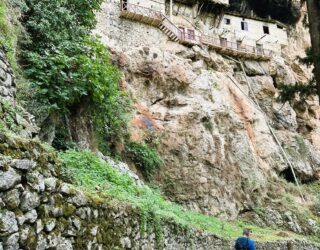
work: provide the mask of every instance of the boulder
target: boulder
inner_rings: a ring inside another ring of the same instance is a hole
[[[37,165],[37,163],[31,160],[26,159],[20,160],[15,159],[15,160],[12,161],[11,166],[15,168],[20,170],[24,170],[28,171],[34,169]]]
[[[10,168],[8,169],[10,170],[4,171],[0,170],[0,191],[4,191],[9,189],[13,187],[21,181],[21,177],[14,169]]]
[[[26,191],[22,194],[20,207],[22,211],[30,211],[39,206],[40,204],[40,198],[38,194],[34,192]]]
[[[19,206],[20,202],[20,191],[19,193],[18,189],[13,189],[5,193],[3,197],[3,201],[4,201],[8,208],[13,209],[17,208]]]
[[[14,233],[18,231],[18,226],[15,214],[13,212],[9,211],[0,211],[0,233],[4,234],[5,235]]]
[[[38,215],[37,216],[37,211],[34,209],[28,212],[24,215],[25,217],[25,222],[33,224],[35,222],[36,222]]]

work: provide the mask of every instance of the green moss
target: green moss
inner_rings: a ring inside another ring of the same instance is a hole
[[[154,229],[156,237],[156,241],[158,249],[163,249],[164,247],[163,230],[161,222],[161,217],[157,215],[155,215],[154,218]]]
[[[38,214],[40,218],[44,219],[49,218],[49,211],[46,205],[43,204],[39,206],[38,210]]]
[[[56,227],[57,230],[61,232],[65,231],[65,228],[66,230],[69,226],[69,223],[68,222],[65,218],[61,217],[60,217],[57,222]]]
[[[17,14],[11,6],[12,2],[7,0],[2,0],[0,3],[0,45],[5,49],[7,57],[13,69],[17,71],[18,69],[16,57],[18,37],[22,35],[23,31],[22,27],[19,23]]]
[[[73,215],[76,209],[76,207],[74,205],[70,204],[66,204],[62,206],[63,216],[65,217],[69,217]]]
[[[93,208],[100,208],[105,202],[106,201],[102,198],[96,195],[92,196],[91,197],[91,204]]]

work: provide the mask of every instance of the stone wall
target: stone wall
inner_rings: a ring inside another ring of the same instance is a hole
[[[127,204],[105,197],[87,194],[62,181],[59,174],[59,162],[54,154],[47,151],[38,142],[11,138],[1,134],[0,141],[0,249],[12,250],[25,249],[35,249],[39,250],[50,249],[66,250],[73,249],[77,250],[84,249],[140,249],[144,250],[163,249],[181,250],[187,249],[212,250],[232,249],[233,243],[202,231],[194,230],[180,225],[169,219],[158,220],[153,218],[146,219],[139,210]],[[274,250],[291,249],[300,250],[319,250],[320,248],[303,241],[288,242],[257,243],[258,249],[265,250]],[[5,155],[13,156],[17,159],[12,159]]]
[[[15,95],[16,91],[15,85],[15,81],[12,70],[8,62],[4,53],[0,49],[0,97],[1,97],[10,102],[14,102]]]

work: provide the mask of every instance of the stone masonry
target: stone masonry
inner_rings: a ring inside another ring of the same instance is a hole
[[[0,53],[0,97],[1,97],[8,101],[13,102],[14,102],[15,95],[16,91],[15,85],[15,81],[12,70],[9,65],[6,58],[5,54],[1,50]]]
[[[180,225],[169,219],[162,219],[159,227],[155,226],[155,222],[151,219],[144,221],[141,212],[137,209],[127,204],[116,202],[110,198],[93,195],[89,195],[62,181],[59,174],[59,161],[54,154],[49,152],[38,142],[11,138],[1,134],[0,141],[0,248],[5,250],[34,249],[40,250],[49,249],[65,250],[98,249],[140,249],[144,250],[161,249],[182,250],[186,249],[213,250],[232,249],[233,243],[202,231],[188,228]],[[305,250],[319,250],[320,248],[303,241],[257,243],[258,249],[265,250],[280,250],[284,249]],[[10,158],[3,155],[14,155],[15,159]]]

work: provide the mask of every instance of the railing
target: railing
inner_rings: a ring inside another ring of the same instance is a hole
[[[120,3],[121,11],[125,11],[133,13],[147,17],[154,19],[162,20],[163,19],[163,15],[161,12],[145,7],[133,4],[131,4],[121,0]]]
[[[204,44],[218,48],[223,49],[227,49],[235,51],[242,53],[248,53],[258,55],[268,56],[268,57],[272,55],[272,51],[270,50],[257,47],[234,42],[227,41],[226,39],[221,38],[202,35],[201,39]]]
[[[124,11],[135,14],[140,15],[161,21],[163,26],[164,26],[174,34],[178,38],[181,43],[185,43],[193,45],[200,45],[205,44],[219,49],[238,52],[244,54],[248,54],[265,56],[269,57],[272,55],[272,51],[258,47],[247,45],[241,43],[231,42],[217,36],[209,36],[201,34],[202,35],[189,34],[180,30],[174,23],[163,14],[161,12],[153,10],[152,9],[133,4],[130,4],[122,0],[121,1],[121,11],[125,12]]]
[[[180,39],[182,43],[185,43],[195,45],[201,45],[203,44],[202,37],[201,35],[189,35],[191,34],[181,32],[181,39]]]
[[[163,25],[177,36],[180,41],[182,37],[182,33],[178,27],[170,20],[164,15],[163,14],[163,18],[162,25]]]

